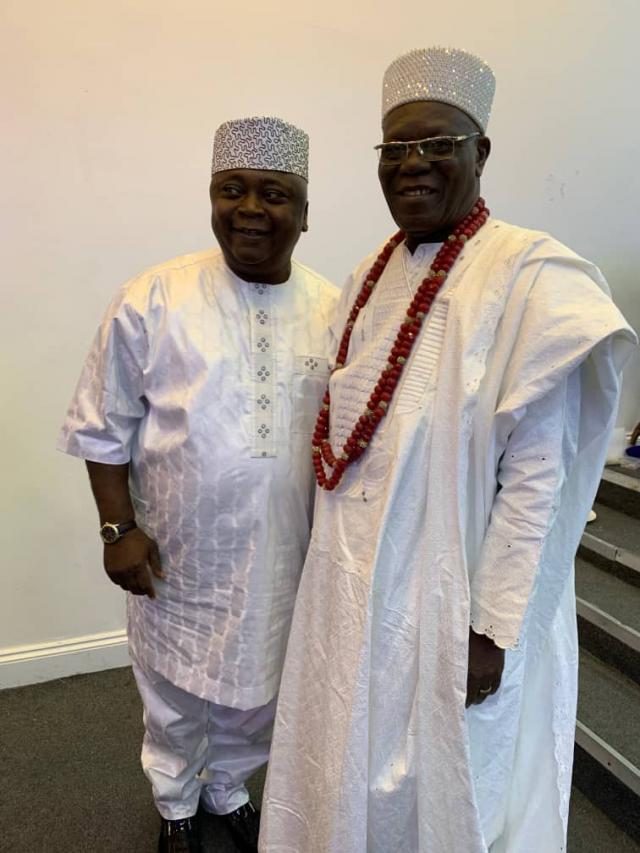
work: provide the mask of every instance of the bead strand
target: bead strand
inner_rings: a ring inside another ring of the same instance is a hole
[[[337,459],[329,442],[330,412],[331,400],[328,386],[323,399],[312,441],[312,460],[318,485],[328,491],[333,490],[339,483],[347,467],[364,453],[381,421],[386,414],[403,371],[424,322],[438,293],[448,276],[465,244],[487,221],[489,214],[483,199],[479,198],[471,211],[458,225],[439,250],[426,277],[418,288],[408,308],[389,354],[388,360],[370,396],[366,406],[346,441]],[[401,230],[390,239],[382,250],[365,278],[349,314],[339,346],[334,371],[343,368],[346,363],[352,331],[361,310],[366,305],[394,250],[406,237]],[[325,471],[324,464],[332,471],[329,477]]]

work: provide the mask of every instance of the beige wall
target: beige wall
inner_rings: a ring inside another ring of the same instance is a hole
[[[393,227],[376,184],[373,144],[379,139],[379,82],[386,63],[403,50],[432,43],[461,45],[484,56],[497,71],[498,91],[490,130],[495,148],[486,173],[484,193],[495,216],[549,231],[603,266],[619,303],[636,326],[640,326],[638,213],[640,116],[634,84],[640,7],[636,0],[540,0],[536,3],[499,2],[435,4],[417,0],[302,3],[218,3],[199,0],[56,0],[4,0],[0,9],[0,81],[6,118],[1,136],[3,277],[0,287],[3,464],[1,529],[0,664],[21,659],[23,645],[48,643],[121,631],[124,600],[102,577],[95,516],[81,463],[53,451],[56,434],[97,321],[116,286],[145,266],[209,244],[207,182],[212,130],[224,119],[251,114],[277,113],[307,129],[312,137],[311,230],[301,241],[297,257],[338,280]],[[638,362],[628,376],[620,422],[630,427],[640,415]]]

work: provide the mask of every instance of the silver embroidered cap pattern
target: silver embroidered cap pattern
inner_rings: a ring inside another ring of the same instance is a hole
[[[307,133],[277,117],[252,117],[225,122],[219,126],[215,134],[213,147],[212,174],[231,169],[244,169],[271,170],[292,173],[308,180],[309,139]]]
[[[401,56],[391,63],[384,75],[382,95],[382,120],[393,109],[404,104],[419,101],[438,101],[457,107],[471,117],[484,133],[488,122],[495,90],[495,77],[490,67],[481,59],[463,50],[452,48],[432,47],[425,49],[417,49]]]

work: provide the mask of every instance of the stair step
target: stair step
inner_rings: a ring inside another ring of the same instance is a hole
[[[598,753],[606,747],[613,753],[611,771],[638,795],[640,795],[640,729],[640,686],[600,661],[585,650],[580,651],[578,718],[580,725],[577,735],[577,742],[600,762]],[[614,752],[620,755],[629,764],[616,772]],[[602,743],[590,742],[589,733],[593,733]]]
[[[640,853],[640,846],[628,835],[620,829],[574,785],[572,792],[569,819],[567,853],[615,853]]]
[[[594,508],[597,514],[596,521],[586,526],[576,560],[576,586],[580,655],[578,715],[574,759],[574,792],[571,809],[573,830],[569,834],[569,852],[605,853],[640,849],[640,470],[608,465],[603,474]],[[622,829],[622,834],[610,821]]]
[[[598,565],[623,576],[629,583],[640,584],[640,524],[618,509],[597,502],[594,507],[598,517],[594,522],[588,524],[582,536],[579,553],[589,559],[595,555]]]
[[[604,662],[617,669],[640,686],[640,586],[630,585],[618,577],[578,556],[576,560],[576,583],[579,645]]]
[[[611,632],[611,622],[604,627],[599,626],[608,622],[607,615],[598,612],[594,619],[594,610],[578,598],[578,631],[580,647],[591,653],[595,657],[614,668],[640,686],[640,653],[631,648],[628,643],[617,639]]]
[[[574,761],[573,781],[575,785],[614,822],[636,841],[640,843],[640,736],[640,687],[616,670],[603,663],[581,647],[580,654],[578,715]]]
[[[569,838],[569,853],[595,853],[601,849],[603,853],[616,853],[620,850],[635,849],[626,839],[630,837],[635,844],[640,844],[640,800],[607,769],[606,765],[599,762],[576,743],[574,753],[572,806],[575,801],[576,788],[608,819],[616,824],[624,833],[625,846],[618,847],[614,842],[616,834],[612,832],[612,842],[609,847],[599,848],[583,843],[584,837],[580,838],[572,847],[571,839],[575,836],[570,815]],[[579,818],[574,817],[573,825],[579,824]]]
[[[608,482],[618,483],[627,488],[635,489],[640,493],[640,465],[634,463],[625,465],[615,464],[607,465],[603,474],[603,479]]]
[[[586,751],[612,774],[631,792],[636,796],[640,796],[640,770],[620,753],[588,727],[578,720],[576,728],[576,744]]]
[[[619,510],[632,517],[640,520],[640,469],[626,469],[620,466],[608,466],[603,473],[597,495],[598,502]]]
[[[576,593],[578,597],[608,614],[614,619],[637,632],[640,641],[640,596],[640,588],[627,584],[618,577],[608,573],[579,555],[576,559]]]

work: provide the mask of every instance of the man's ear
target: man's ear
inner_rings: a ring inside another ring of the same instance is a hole
[[[306,232],[309,230],[308,221],[308,213],[309,205],[308,200],[305,204],[303,215],[303,220],[301,230],[302,232]]]
[[[482,174],[491,150],[491,142],[489,138],[483,135],[477,142],[476,149],[476,167],[475,171],[476,177],[480,177]]]

